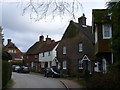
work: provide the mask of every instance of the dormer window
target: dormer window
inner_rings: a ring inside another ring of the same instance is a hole
[[[83,50],[83,43],[79,43],[79,52],[82,52]]]
[[[66,54],[66,47],[64,45],[63,50],[63,54]]]
[[[112,36],[111,25],[109,24],[103,24],[103,39],[110,39]]]

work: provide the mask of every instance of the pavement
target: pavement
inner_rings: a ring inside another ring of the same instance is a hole
[[[65,86],[67,90],[71,90],[76,89],[82,90],[82,89],[86,90],[87,89],[83,86],[72,80],[65,79],[61,79],[60,82]]]

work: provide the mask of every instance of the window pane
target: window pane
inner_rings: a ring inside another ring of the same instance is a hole
[[[81,42],[79,45],[79,52],[82,52],[83,50],[83,44]]]
[[[63,47],[63,54],[66,54],[66,47]]]
[[[67,69],[67,61],[63,61],[63,69]]]
[[[109,24],[105,24],[104,26],[103,24],[103,37],[104,39],[108,39],[111,38],[111,26]]]

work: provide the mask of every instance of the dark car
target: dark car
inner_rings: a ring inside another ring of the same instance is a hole
[[[19,73],[30,73],[30,71],[29,67],[23,66],[22,66],[16,71]]]
[[[12,70],[13,72],[17,72],[17,70],[21,67],[18,65],[12,65]]]
[[[59,71],[54,68],[45,68],[45,77],[54,77],[52,78],[56,77],[60,77],[60,75]]]

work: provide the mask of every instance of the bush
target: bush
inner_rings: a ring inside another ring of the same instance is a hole
[[[115,89],[113,88],[118,89],[120,88],[120,72],[117,70],[113,70],[111,71],[110,72],[106,74],[98,73],[94,73],[90,78],[86,80],[87,88],[102,88],[106,89],[110,88]]]
[[[7,61],[12,59],[12,56],[7,52],[6,51],[2,51],[2,60],[3,60]]]
[[[11,64],[6,61],[2,61],[2,87],[4,88],[8,82],[11,78],[12,73],[12,69]]]

